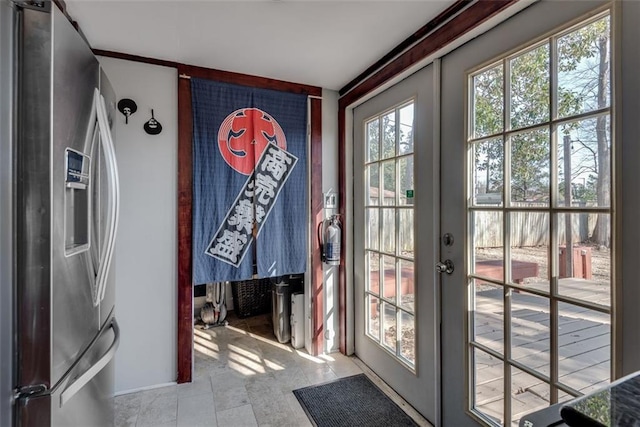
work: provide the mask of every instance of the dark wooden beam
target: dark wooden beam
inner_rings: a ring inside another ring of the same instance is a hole
[[[66,2],[63,0],[53,0],[53,2],[59,9],[63,14],[69,18],[67,14],[66,6]]]
[[[322,191],[322,106],[321,99],[311,99],[311,127],[310,156],[311,162],[310,166],[311,192],[310,196],[312,237],[311,248],[311,263],[312,317],[312,350],[314,356],[324,353],[324,333],[325,329],[324,320],[324,291],[323,264],[321,260],[320,247],[317,236],[317,231],[322,223],[324,216],[324,203]]]
[[[120,59],[143,63],[174,68],[178,68],[180,64],[176,62],[165,60],[148,57],[139,56],[125,53],[106,50],[97,49],[93,49],[93,53],[96,55]]]
[[[407,69],[480,25],[484,22],[517,2],[519,0],[479,0],[454,17],[445,25],[438,28],[421,41],[375,73],[341,98],[344,104],[348,105],[380,86]]]
[[[375,72],[412,45],[422,39],[434,30],[445,23],[474,1],[472,0],[458,0],[406,39],[352,80],[339,90],[340,97],[362,82],[366,80],[367,77]]]
[[[321,96],[323,90],[319,87],[301,84],[268,78],[238,73],[212,69],[189,65],[180,65],[180,74],[185,74],[191,77],[194,77],[252,87],[269,89],[293,93]]]
[[[97,49],[93,49],[94,54],[102,56],[144,63],[175,68],[180,69],[179,74],[194,77],[252,87],[276,90],[293,93],[305,94],[315,96],[321,96],[322,92],[322,88],[314,86],[246,74],[213,69],[154,58],[135,55],[119,52]]]
[[[192,272],[192,117],[190,80],[178,78],[178,214],[178,290],[177,369],[177,383],[192,382],[193,326],[193,318],[192,293],[193,289]]]
[[[360,83],[339,99],[338,123],[339,139],[338,147],[339,159],[339,194],[340,200],[346,200],[346,187],[347,183],[346,172],[346,111],[347,107],[415,64],[477,27],[492,17],[516,3],[519,0],[479,0],[460,12],[443,25],[433,31],[412,47],[365,80]],[[347,325],[346,318],[346,273],[344,267],[344,251],[342,251],[339,279],[339,303],[340,351],[345,354],[347,349],[346,342]],[[346,216],[346,203],[341,203],[340,211],[344,231],[351,227],[351,219]]]

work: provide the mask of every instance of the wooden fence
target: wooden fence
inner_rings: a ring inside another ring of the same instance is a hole
[[[519,212],[511,215],[510,221],[511,239],[511,246],[515,247],[538,246],[545,246],[549,244],[549,214],[540,212]],[[476,212],[471,231],[475,234],[475,247],[503,247],[502,212],[485,212]],[[598,214],[588,213],[570,213],[571,222],[572,240],[574,244],[589,241],[593,236],[597,221]],[[558,221],[558,243],[563,246],[566,242],[566,215],[557,215]]]
[[[529,212],[517,212],[511,215],[511,245],[515,247],[538,246],[545,246],[549,244],[549,214],[544,212]],[[389,247],[385,242],[394,242],[397,233],[401,252],[409,252],[414,250],[414,226],[413,221],[399,220],[399,229],[396,231],[396,220],[393,215],[383,219],[377,218],[367,224],[371,233],[370,238],[374,241],[378,239],[379,232],[377,226],[380,220],[384,221],[380,249],[386,252]],[[503,229],[502,212],[492,211],[476,211],[470,232],[475,234],[475,247],[503,247]],[[565,238],[566,230],[565,221],[567,216],[571,217],[572,240],[574,244],[586,242],[592,239],[597,222],[598,214],[592,213],[574,213],[566,215],[562,214],[558,215],[559,246],[567,243]]]

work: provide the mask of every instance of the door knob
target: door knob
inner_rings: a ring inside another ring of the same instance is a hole
[[[454,272],[454,266],[453,262],[449,259],[448,259],[443,262],[438,262],[436,265],[436,270],[438,273],[442,273],[451,274]]]

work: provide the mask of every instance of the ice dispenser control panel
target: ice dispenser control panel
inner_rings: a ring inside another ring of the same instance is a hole
[[[85,188],[88,183],[88,174],[90,158],[84,154],[71,149],[66,149],[66,179],[67,187],[76,188]]]

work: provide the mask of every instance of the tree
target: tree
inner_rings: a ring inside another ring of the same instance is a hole
[[[402,123],[398,127],[396,121],[395,110],[367,124],[368,162],[394,158],[395,156],[413,152],[413,123]],[[369,178],[369,186],[379,190],[379,197],[384,197],[385,192],[389,194],[406,189],[413,189],[413,156],[408,156],[401,159],[397,162],[391,161],[383,161],[378,165],[383,169],[381,173],[377,165],[372,168]],[[396,132],[398,137],[398,153],[396,153]],[[402,107],[413,109],[413,105]],[[400,169],[396,175],[396,167]],[[384,183],[379,182],[381,176]],[[399,182],[395,182],[398,175]],[[382,183],[384,189],[379,188]],[[403,114],[400,112],[401,119]]]
[[[547,122],[551,115],[549,98],[550,90],[550,44],[546,43],[505,61],[474,76],[473,133],[474,139],[497,135],[496,139],[474,143],[476,170],[476,193],[503,192],[504,148],[500,135],[504,128],[504,105],[509,107],[510,129],[517,131],[510,136],[511,178],[511,199],[515,202],[549,202],[549,180],[551,167],[558,167],[560,197],[564,198],[563,149],[558,149],[558,166],[549,164],[551,142],[548,128],[535,128],[535,124]],[[605,17],[552,41],[557,44],[557,111],[560,118],[586,112],[605,109],[610,103],[610,66],[609,61],[610,35],[609,18]],[[571,156],[571,187],[577,190],[572,194],[603,207],[610,205],[610,130],[608,114],[601,114],[594,118],[560,125],[557,143],[562,144],[564,135],[569,135],[572,147]],[[593,238],[599,245],[610,246],[609,221],[607,215],[599,215]],[[504,93],[505,64],[508,68],[510,93]],[[518,134],[517,129],[533,127]]]
[[[602,109],[610,105],[610,18],[606,17],[562,37],[558,43],[559,66],[571,83],[567,85],[567,90],[576,101],[569,113]],[[586,122],[586,129],[581,130],[590,136],[584,139],[578,138],[575,142],[593,154],[588,177],[591,181],[595,177],[596,202],[599,207],[610,206],[611,175],[610,138],[609,116],[602,114],[592,120]],[[598,215],[593,239],[599,246],[610,247],[610,222],[607,215]],[[565,111],[560,110],[561,115]]]
[[[509,103],[510,107],[510,128],[515,129],[522,128],[549,120],[549,49],[547,45],[543,45],[509,61],[510,83]],[[549,134],[538,130],[533,130],[514,135],[511,140],[511,200],[518,202],[549,202]],[[503,82],[503,63],[474,77],[474,131],[475,137],[489,136],[501,132],[503,128],[504,91]],[[502,180],[503,173],[496,169],[504,169],[503,148],[500,143],[478,144],[475,151],[477,170],[487,172],[486,180],[487,192],[501,192],[504,188],[497,182]]]

